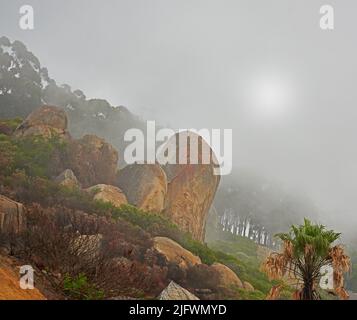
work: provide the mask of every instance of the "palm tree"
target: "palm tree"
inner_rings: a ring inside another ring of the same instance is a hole
[[[326,230],[325,226],[311,223],[308,219],[304,219],[304,224],[299,226],[291,226],[290,233],[283,233],[275,235],[283,242],[283,251],[280,253],[274,252],[269,255],[262,266],[263,271],[267,274],[270,279],[283,279],[288,277],[296,280],[297,291],[293,294],[295,299],[306,300],[314,300],[321,299],[316,289],[323,274],[321,274],[321,268],[325,266],[331,266],[333,269],[333,274],[334,286],[336,294],[342,298],[347,299],[348,295],[343,286],[344,279],[342,275],[350,270],[350,258],[346,255],[342,246],[338,245],[333,246],[334,242],[341,236],[332,230]],[[275,298],[279,295],[280,287],[276,286],[271,289],[271,296]]]

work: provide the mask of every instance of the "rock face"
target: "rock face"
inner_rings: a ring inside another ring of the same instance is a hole
[[[171,281],[167,288],[164,289],[161,293],[158,298],[160,300],[200,300],[196,296],[173,281]]]
[[[219,286],[225,287],[228,288],[232,286],[235,286],[239,288],[243,288],[243,284],[241,280],[238,277],[231,269],[224,265],[219,263],[213,263],[211,267],[217,271],[219,275],[219,282],[220,282]]]
[[[72,170],[68,169],[67,169],[59,175],[55,180],[58,183],[63,186],[73,188],[78,187],[79,189],[80,185],[77,179]]]
[[[182,132],[175,135],[168,143],[176,145],[176,163],[182,163],[185,159],[188,164],[168,164],[162,168],[166,173],[168,181],[168,190],[165,202],[165,214],[184,231],[190,232],[194,239],[200,241],[204,241],[206,218],[220,181],[220,176],[214,174],[214,168],[217,167],[214,156],[210,147],[202,138],[193,133]],[[190,147],[193,141],[198,141],[196,150],[198,163],[192,165],[189,159],[191,156]],[[179,148],[179,142],[182,138],[188,141],[187,147]],[[208,154],[212,154],[212,159],[207,162],[202,161],[204,155]]]
[[[100,184],[89,188],[85,191],[92,192],[96,192],[94,196],[94,200],[99,200],[110,203],[116,207],[120,207],[123,205],[128,203],[125,194],[118,188],[114,186],[108,185]]]
[[[129,203],[143,210],[150,212],[160,213],[164,208],[165,197],[167,192],[167,180],[166,175],[162,168],[158,165],[146,164],[135,164],[126,166],[125,168],[119,171],[117,184],[123,191],[127,197]]]
[[[33,111],[15,131],[15,136],[22,137],[39,135],[45,138],[50,138],[56,135],[60,137],[65,139],[69,138],[69,134],[67,131],[67,117],[64,111],[58,107],[50,106],[43,106]]]
[[[80,139],[72,141],[69,145],[68,160],[68,166],[74,173],[84,188],[85,187],[89,187],[98,184],[106,184],[113,185],[115,182],[115,178],[117,170],[118,158],[118,153],[111,145],[105,142],[105,140],[93,135],[87,135]]]
[[[25,230],[26,228],[25,210],[24,206],[20,203],[14,201],[4,196],[0,195],[0,233],[13,233],[17,234]]]
[[[201,264],[200,258],[194,255],[189,251],[185,249],[177,243],[169,238],[163,237],[155,237],[153,240],[155,249],[166,257],[167,261],[173,263],[177,264],[180,268],[185,269],[189,267],[194,265]]]

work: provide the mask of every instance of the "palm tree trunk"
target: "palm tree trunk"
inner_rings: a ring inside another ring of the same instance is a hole
[[[309,277],[304,279],[304,284],[302,292],[302,300],[315,300],[314,290],[313,286],[313,282],[311,278]]]

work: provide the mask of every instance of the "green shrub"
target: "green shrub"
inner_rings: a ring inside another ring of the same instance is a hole
[[[240,300],[263,300],[265,299],[265,295],[260,291],[254,290],[256,291],[249,291],[242,289],[236,289],[237,291],[238,296]]]
[[[30,176],[47,177],[51,177],[55,170],[53,161],[55,156],[64,152],[66,145],[63,141],[56,137],[49,139],[45,139],[39,136],[37,137],[22,138],[14,141],[16,146],[15,163],[15,167],[18,169],[22,169]]]
[[[0,120],[0,124],[6,125],[8,127],[13,131],[23,122],[23,119],[21,118],[14,118],[10,119],[4,119]]]
[[[81,273],[73,277],[67,274],[64,278],[63,285],[63,289],[65,294],[72,299],[81,300],[100,300],[104,299],[104,292],[101,290],[99,290],[94,286],[88,283],[88,280],[85,274]]]
[[[0,166],[1,174],[7,176],[12,174],[17,170],[23,170],[27,175],[35,177],[51,177],[58,169],[56,161],[59,162],[61,155],[65,152],[66,146],[65,142],[56,137],[50,139],[46,139],[39,136],[34,137],[16,138],[2,134],[0,134],[0,151],[1,157]]]

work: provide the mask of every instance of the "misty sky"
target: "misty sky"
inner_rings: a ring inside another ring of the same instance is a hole
[[[357,94],[356,82],[357,72],[357,0],[272,0],[266,1],[244,0],[116,0],[34,1],[0,0],[0,34],[23,41],[48,69],[52,78],[83,90],[88,97],[104,98],[114,105],[123,105],[144,118],[177,128],[233,128],[234,164],[236,168],[246,168],[306,193],[322,207],[357,221],[357,150],[356,146]],[[19,6],[30,3],[35,8],[35,31],[23,31],[18,28]],[[335,10],[335,31],[322,31],[319,27],[319,7],[326,3],[333,5]]]

